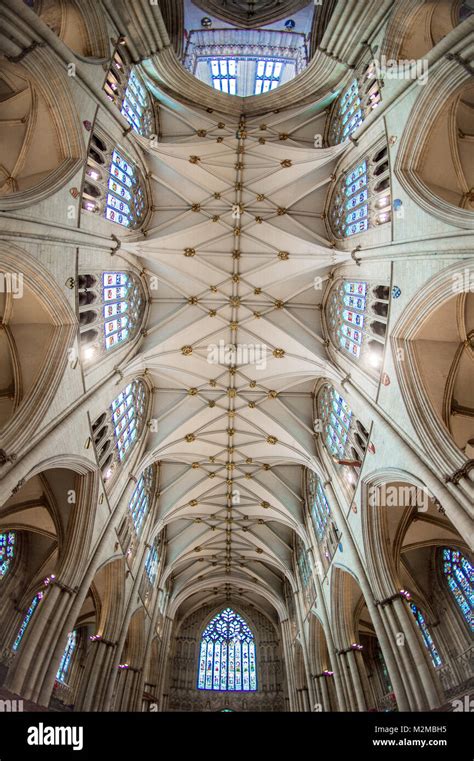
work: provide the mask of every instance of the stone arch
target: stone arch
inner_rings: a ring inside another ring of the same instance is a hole
[[[65,80],[64,71],[51,53],[38,46],[21,64],[3,59],[0,65],[0,82],[2,94],[0,104],[0,129],[2,133],[2,149],[0,155],[0,210],[6,211],[27,207],[46,199],[62,188],[82,167],[85,154],[84,143],[79,127],[80,122]]]
[[[97,10],[97,4],[90,0],[81,0],[80,4],[74,0],[33,0],[28,3],[39,17],[78,57],[103,59],[107,57],[109,47],[105,17]]]
[[[27,697],[36,698],[44,686],[52,656],[62,636],[63,618],[69,611],[73,601],[71,590],[80,585],[88,560],[88,553],[95,511],[90,509],[97,494],[98,479],[90,464],[63,462],[51,460],[34,469],[19,484],[0,510],[0,527],[8,527],[22,534],[21,550],[22,554],[17,570],[7,582],[9,592],[2,604],[2,618],[5,622],[0,635],[5,646],[10,648],[33,600],[39,593],[41,597],[16,650],[15,658],[9,657],[8,683],[11,689]],[[17,608],[11,609],[13,599],[17,601]]]
[[[435,67],[412,109],[401,138],[394,171],[403,188],[424,210],[447,224],[466,229],[474,229],[474,220],[472,200],[472,184],[474,180],[471,145],[474,131],[473,107],[474,95],[472,79],[467,71],[453,58]],[[463,58],[465,45],[458,52]],[[436,156],[436,170],[433,166],[433,156]]]
[[[331,604],[334,638],[337,650],[337,663],[347,706],[347,710],[358,711],[376,710],[383,711],[387,710],[392,711],[397,710],[397,704],[390,677],[367,603],[355,574],[346,568],[337,566],[333,568],[331,583]]]
[[[2,446],[6,452],[0,460],[0,466],[11,459],[17,459],[27,445],[32,443],[39,425],[52,401],[62,377],[68,360],[67,349],[73,345],[76,328],[76,320],[73,312],[57,285],[39,263],[13,244],[0,243],[0,275],[5,286],[0,293],[1,321],[0,326],[1,385],[3,394],[0,402],[2,433]]]
[[[317,701],[319,705],[316,710],[321,711],[329,711],[338,709],[338,703],[334,681],[334,665],[332,662],[328,647],[326,633],[322,622],[316,614],[312,613],[309,617],[308,646],[308,652],[311,675],[314,680],[315,689]]]
[[[141,685],[140,675],[145,655],[146,644],[145,629],[146,616],[144,608],[140,607],[133,614],[130,620],[123,649],[120,657],[121,661],[115,681],[115,693],[114,700],[115,710],[137,710],[141,696],[137,691]]]
[[[462,0],[429,0],[425,3],[418,0],[401,0],[395,8],[388,25],[382,47],[382,51],[387,58],[399,60],[421,59],[454,28],[462,21],[461,12]]]
[[[362,523],[368,571],[377,601],[383,611],[387,606],[416,633],[419,641],[419,653],[415,658],[419,664],[425,661],[434,684],[443,690],[454,685],[453,664],[458,658],[462,661],[463,651],[468,645],[461,628],[453,625],[454,602],[447,598],[441,603],[435,563],[438,548],[448,546],[458,547],[468,554],[468,547],[446,515],[442,507],[420,480],[408,473],[394,469],[374,474],[365,480],[362,495]],[[421,610],[436,654],[431,652],[422,637],[410,606],[412,602]],[[450,627],[446,627],[445,621],[450,620]],[[411,651],[417,650],[411,643]],[[424,685],[428,696],[430,690]]]
[[[217,598],[212,594],[207,597],[198,597],[193,601],[183,601],[180,612],[176,618],[171,639],[166,692],[170,694],[169,710],[191,710],[191,704],[196,705],[192,710],[217,710],[225,705],[239,711],[256,710],[283,711],[283,697],[285,685],[282,656],[281,637],[276,624],[268,611],[254,605],[220,594]],[[222,691],[197,689],[197,682],[201,636],[208,623],[226,607],[230,607],[244,619],[252,632],[257,650],[257,691]]]
[[[410,419],[426,451],[430,453],[441,473],[450,468],[457,470],[473,459],[473,431],[471,409],[474,405],[470,380],[474,355],[472,346],[474,331],[473,317],[474,299],[468,260],[443,270],[431,279],[407,306],[391,332],[392,352],[404,360],[396,363],[397,376]]]

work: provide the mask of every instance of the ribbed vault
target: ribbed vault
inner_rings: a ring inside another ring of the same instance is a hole
[[[132,244],[151,276],[157,279],[141,354],[132,361],[126,372],[148,372],[154,387],[154,417],[158,422],[157,431],[149,433],[146,460],[161,462],[159,522],[156,530],[167,527],[166,576],[172,578],[176,605],[192,595],[194,604],[239,593],[261,607],[269,604],[283,615],[283,580],[292,573],[291,558],[295,532],[301,534],[303,521],[302,467],[317,469],[312,418],[314,383],[320,377],[335,378],[321,333],[319,305],[329,269],[349,256],[332,248],[326,237],[324,210],[334,166],[344,147],[314,150],[314,134],[322,131],[325,115],[313,108],[237,121],[182,106],[166,97],[160,106],[161,141],[151,149],[145,141],[155,204],[144,241]]]

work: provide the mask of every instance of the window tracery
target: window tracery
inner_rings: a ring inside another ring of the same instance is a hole
[[[389,165],[387,147],[385,146],[359,162],[341,176],[337,184],[331,200],[329,218],[331,227],[335,235],[339,238],[346,238],[391,221],[391,199]]]
[[[257,691],[256,649],[253,635],[243,618],[230,608],[226,608],[212,619],[202,634],[199,657],[198,680],[198,689],[224,691]]]
[[[334,345],[355,360],[360,362],[375,370],[379,369],[382,362],[387,326],[387,321],[389,305],[389,287],[382,285],[374,285],[366,281],[344,279],[337,282],[332,288],[327,305],[327,321],[330,337]]]
[[[98,355],[106,354],[125,342],[135,337],[141,324],[145,307],[145,296],[139,277],[131,272],[103,272],[80,275],[78,279],[78,294],[81,354],[84,360],[96,359]]]
[[[92,428],[94,442],[100,467],[105,481],[109,480],[118,467],[127,459],[144,426],[147,394],[143,382],[139,380],[134,380],[116,397],[106,412],[94,421]]]
[[[381,99],[380,86],[376,76],[376,65],[372,62],[361,74],[353,79],[349,85],[342,93],[336,103],[332,114],[329,135],[330,145],[335,145],[348,139],[357,129],[367,117],[378,105]]]
[[[82,195],[82,207],[85,211],[100,215],[109,221],[126,228],[137,229],[142,223],[147,211],[144,181],[141,173],[133,162],[128,159],[122,149],[117,147],[100,135],[95,132],[91,135],[85,178]]]

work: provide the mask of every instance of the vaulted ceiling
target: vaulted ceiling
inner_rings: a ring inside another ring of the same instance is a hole
[[[159,529],[167,528],[166,578],[172,577],[174,604],[196,605],[218,594],[240,594],[260,607],[281,609],[283,578],[292,572],[291,554],[295,535],[303,533],[303,467],[314,467],[316,453],[313,425],[313,390],[318,377],[334,378],[334,369],[328,361],[318,307],[329,270],[351,255],[331,248],[323,218],[331,177],[344,146],[314,150],[314,135],[323,131],[326,114],[312,106],[262,117],[233,120],[218,113],[188,108],[166,95],[160,105],[161,141],[152,147],[143,139],[153,190],[153,213],[144,239],[128,246],[140,256],[149,276],[157,276],[144,343],[128,369],[137,373],[147,370],[155,387],[153,416],[158,420],[158,430],[148,436],[146,460],[160,463]],[[230,346],[238,347],[233,357]]]

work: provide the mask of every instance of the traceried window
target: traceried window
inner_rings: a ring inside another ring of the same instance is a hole
[[[380,86],[376,77],[376,71],[373,63],[365,69],[361,75],[355,78],[343,92],[336,103],[331,118],[331,125],[329,135],[329,143],[333,145],[343,142],[353,134],[371,112],[380,103]]]
[[[301,579],[303,584],[304,588],[308,587],[312,574],[310,561],[308,555],[307,551],[302,541],[298,537],[296,548],[296,552],[297,562]]]
[[[136,70],[125,61],[125,57],[116,50],[104,86],[105,93],[110,100],[115,103],[134,131],[144,137],[149,137],[153,132],[154,127],[153,110],[150,97],[141,77]]]
[[[162,538],[157,537],[147,551],[145,557],[144,569],[139,589],[139,595],[147,607],[153,598],[153,593],[156,588],[156,584],[160,559],[160,549]]]
[[[138,434],[139,419],[143,419],[144,413],[145,394],[143,384],[134,382],[126,387],[124,391],[113,401],[111,409],[114,428],[114,438],[120,461],[124,460],[127,453],[136,439]]]
[[[307,503],[318,541],[321,547],[321,555],[325,563],[331,560],[337,548],[340,537],[340,533],[332,516],[329,504],[322,484],[320,480],[313,471],[307,470]]]
[[[308,471],[308,486],[309,508],[315,530],[319,540],[323,537],[331,514],[328,502],[323,488],[319,479],[312,471]]]
[[[385,146],[359,162],[340,177],[332,197],[329,216],[331,228],[336,236],[340,238],[346,238],[390,221],[391,217],[391,203],[390,180],[387,146]]]
[[[38,592],[34,597],[27,611],[12,647],[12,650],[16,652],[19,647],[25,632],[31,619],[33,615],[44,595],[44,592]]]
[[[129,509],[136,535],[140,535],[150,504],[153,482],[153,469],[150,465],[143,473],[140,478],[134,491],[129,503]]]
[[[140,226],[145,216],[146,210],[144,183],[141,173],[120,148],[116,147],[94,132],[91,138],[82,197],[82,207],[85,211],[101,215],[111,222],[130,229],[135,229]]]
[[[226,608],[221,613],[214,617],[203,632],[200,648],[197,687],[203,690],[230,691],[257,691],[257,681],[256,651],[253,634],[242,617],[230,608]]]
[[[387,323],[389,300],[389,287],[381,285],[376,286],[364,281],[340,280],[332,288],[327,305],[327,317],[329,333],[334,345],[355,360],[359,360],[375,370],[379,369],[382,361]]]
[[[96,360],[98,355],[107,353],[135,336],[141,324],[145,306],[144,292],[139,277],[130,272],[105,272],[80,275],[78,280],[80,338],[82,359],[86,361]]]
[[[113,401],[107,412],[102,414],[92,425],[93,436],[100,467],[105,481],[110,479],[115,471],[128,457],[144,426],[146,399],[146,390],[144,384],[139,380],[135,380],[126,387]]]
[[[333,386],[325,385],[318,396],[318,410],[323,441],[333,460],[343,468],[343,476],[348,485],[354,486],[357,480],[359,469],[362,463],[368,443],[368,432],[360,422],[355,417],[351,409],[345,400],[336,390]]]
[[[0,579],[4,578],[7,574],[13,560],[15,552],[16,536],[15,532],[10,531],[0,533]]]
[[[438,653],[423,615],[419,608],[414,603],[410,603],[410,608],[414,616],[421,633],[424,644],[430,654],[431,659],[434,666],[436,668],[442,665],[442,661]]]
[[[69,673],[73,656],[74,654],[77,643],[77,632],[74,630],[69,633],[67,642],[56,677],[57,681],[66,684]]]
[[[285,61],[275,61],[266,59],[268,60],[258,60],[257,65],[255,87],[255,94],[257,95],[275,89],[279,86]]]
[[[156,580],[159,560],[158,553],[158,549],[155,543],[149,550],[145,562],[145,571],[149,581],[152,586],[154,585]]]
[[[471,631],[474,631],[474,570],[471,564],[465,556],[458,550],[450,548],[442,548],[442,569],[449,589],[461,612],[464,619]]]
[[[235,96],[237,92],[237,70],[238,64],[237,60],[228,58],[223,58],[221,59],[211,59],[210,62],[211,75],[213,87],[218,90]]]

